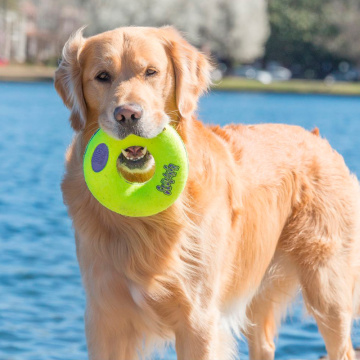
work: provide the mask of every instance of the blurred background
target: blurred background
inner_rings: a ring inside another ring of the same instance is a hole
[[[211,54],[218,64],[218,69],[213,73],[215,81],[227,76],[233,76],[254,79],[266,84],[275,81],[286,81],[290,79],[323,79],[329,84],[337,81],[354,82],[360,81],[360,48],[357,42],[360,31],[360,0],[354,0],[171,0],[138,0],[134,1],[122,0],[0,0],[0,63],[4,66],[9,63],[47,65],[56,66],[63,44],[73,31],[85,24],[89,25],[86,31],[88,35],[125,25],[156,26],[171,24],[182,30],[190,41],[205,52]]]
[[[360,177],[360,75],[360,0],[91,0],[0,0],[0,284],[0,360],[86,360],[87,356],[84,328],[85,297],[76,259],[73,229],[62,199],[60,185],[64,170],[64,154],[73,134],[68,122],[69,113],[53,89],[53,74],[65,42],[72,32],[85,24],[87,36],[104,30],[126,25],[162,26],[169,23],[180,29],[191,43],[213,57],[217,64],[213,77],[215,84],[211,91],[200,100],[198,114],[205,123],[284,123],[302,126],[310,130],[317,126],[322,136],[343,156],[351,171]],[[314,320],[306,315],[300,295],[285,319],[277,340],[276,359],[318,359],[327,352]],[[355,346],[360,347],[360,324],[354,324],[352,338]],[[239,340],[240,359],[247,359],[247,346],[245,340]],[[171,346],[159,359],[172,360],[177,358]]]

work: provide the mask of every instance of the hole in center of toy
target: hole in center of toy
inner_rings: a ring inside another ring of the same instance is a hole
[[[149,181],[153,176],[155,172],[155,161],[153,157],[146,147],[138,146],[131,146],[127,148],[122,150],[117,160],[117,168],[120,175],[127,181],[133,183],[143,183]]]

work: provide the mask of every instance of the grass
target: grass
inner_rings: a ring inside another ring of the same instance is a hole
[[[327,84],[323,81],[319,80],[292,80],[284,82],[275,82],[268,84],[263,84],[255,80],[233,77],[228,77],[213,85],[213,90],[236,91],[249,91],[283,93],[316,93],[323,94],[346,95],[351,95],[360,96],[360,82],[358,83],[337,82],[332,84]]]
[[[55,68],[53,67],[48,67],[40,65],[23,65],[12,64],[0,66],[0,81],[16,81],[20,82],[39,81],[53,81],[54,74]]]
[[[212,89],[222,91],[246,91],[263,92],[286,93],[315,93],[324,94],[345,95],[360,96],[360,83],[352,83],[338,82],[331,84],[327,84],[319,80],[292,80],[284,82],[275,82],[268,84],[263,84],[255,80],[233,77],[228,77],[213,85]],[[0,66],[0,81],[17,81],[21,82],[28,81],[53,81],[55,68],[38,65],[20,65],[13,64],[5,66]]]

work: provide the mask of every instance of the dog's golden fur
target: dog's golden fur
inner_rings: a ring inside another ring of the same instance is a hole
[[[192,47],[171,27],[159,28],[121,28],[85,39],[80,31],[69,40],[64,49],[63,58],[55,77],[55,87],[71,111],[70,122],[76,134],[66,156],[66,172],[62,187],[64,198],[75,228],[78,259],[87,296],[86,315],[86,329],[89,357],[93,360],[135,360],[152,347],[152,341],[174,339],[178,360],[227,360],[235,357],[235,335],[242,331],[248,339],[251,360],[274,359],[273,339],[282,311],[297,289],[301,288],[307,308],[316,318],[331,360],[354,359],[350,335],[352,320],[360,311],[360,193],[358,181],[349,171],[343,160],[317,132],[311,133],[299,127],[283,125],[230,125],[223,128],[204,125],[193,116],[198,98],[208,87],[211,67],[205,56]],[[140,103],[147,113],[147,135],[154,136],[168,123],[175,127],[183,139],[188,152],[190,172],[185,191],[170,208],[154,216],[139,218],[130,218],[113,213],[102,206],[92,197],[84,182],[82,160],[86,144],[99,125],[116,137],[117,125],[111,115],[117,105],[129,102]],[[104,69],[111,74],[111,82],[103,84],[95,80],[96,74]],[[151,80],[142,73],[147,66],[155,66],[158,72]]]

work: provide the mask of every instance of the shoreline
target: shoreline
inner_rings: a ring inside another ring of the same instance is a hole
[[[347,96],[360,96],[360,82],[355,83],[341,82],[336,82],[331,84],[327,84],[323,81],[319,80],[301,80],[295,79],[284,82],[273,82],[269,84],[263,84],[255,80],[233,77],[227,77],[213,84],[210,90],[221,91],[254,92],[271,93],[306,94],[334,95]],[[15,65],[12,64],[0,66],[0,82],[53,82],[54,77],[55,67],[49,67],[38,65]]]
[[[285,93],[292,94],[310,94],[329,95],[352,96],[360,96],[360,82],[355,83],[345,82],[335,82],[331,84],[328,84],[321,80],[311,80],[293,79],[288,81],[278,82],[273,82],[269,84],[264,84],[254,80],[232,77],[228,77],[215,84],[212,88],[213,90],[224,91],[241,91],[254,92],[277,93],[281,94]]]

